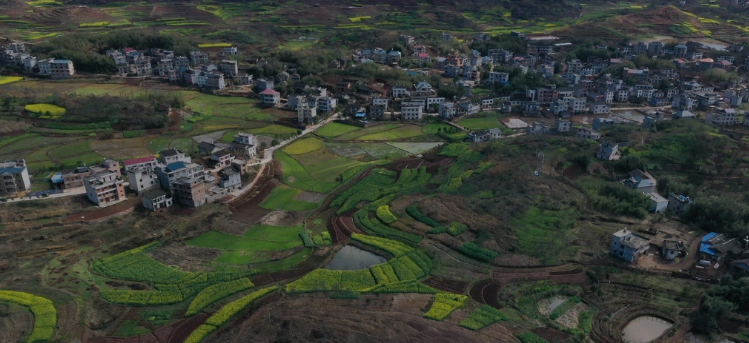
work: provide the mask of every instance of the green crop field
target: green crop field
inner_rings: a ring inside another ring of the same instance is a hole
[[[296,134],[298,130],[294,128],[286,126],[273,124],[262,128],[254,129],[250,129],[249,132],[254,134],[267,135],[275,136],[278,135],[285,135]]]
[[[288,185],[299,189],[317,192],[325,193],[329,191],[339,184],[337,178],[343,171],[361,163],[357,161],[352,160],[341,157],[321,149],[307,154],[297,155],[293,158],[284,152],[277,151],[275,157],[281,163],[283,170],[284,182]]]
[[[409,125],[386,131],[380,132],[364,135],[358,138],[360,140],[395,140],[415,137],[423,135],[421,127],[412,125]]]
[[[190,153],[197,150],[197,142],[190,138],[177,138],[159,137],[151,139],[148,143],[148,149],[153,153],[157,153],[160,151],[170,148],[175,148],[180,150],[186,153]]]
[[[225,250],[250,251],[274,251],[291,249],[303,243],[297,234],[302,230],[302,226],[286,227],[281,227],[262,225],[258,225],[249,230],[242,236],[237,236],[214,231],[210,231],[188,241],[187,244],[195,246],[202,247]]]
[[[430,134],[435,135],[447,129],[449,129],[454,128],[454,127],[448,124],[444,124],[440,123],[441,124],[428,124],[422,128],[422,131],[427,134]]]
[[[303,191],[282,185],[278,185],[273,190],[266,200],[260,206],[267,209],[276,210],[299,211],[311,210],[316,208],[317,204],[293,199]]]
[[[362,129],[356,126],[337,123],[333,122],[325,125],[317,130],[315,133],[320,136],[326,138],[333,138],[338,137],[344,134],[360,130]]]
[[[373,134],[390,130],[395,129],[402,126],[399,124],[382,124],[363,129],[350,132],[337,137],[336,140],[358,140],[361,136]]]
[[[467,118],[457,122],[457,124],[466,128],[473,130],[481,130],[495,128],[499,128],[501,125],[497,116],[489,116],[488,117],[476,118]]]
[[[92,141],[86,140],[60,146],[54,148],[50,151],[50,155],[56,158],[63,159],[77,156],[86,154],[92,152],[91,145]]]
[[[312,152],[321,149],[323,145],[322,141],[316,138],[306,138],[299,140],[295,141],[291,144],[284,148],[283,151],[290,155],[298,155]]]

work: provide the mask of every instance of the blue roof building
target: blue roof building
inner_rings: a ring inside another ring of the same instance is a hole
[[[744,244],[739,240],[735,238],[729,238],[722,234],[711,232],[703,237],[700,244],[700,253],[702,257],[714,260],[720,260],[728,254],[737,255],[741,254],[745,249]]]

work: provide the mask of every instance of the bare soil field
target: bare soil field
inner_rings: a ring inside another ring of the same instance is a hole
[[[175,266],[182,270],[191,272],[208,271],[213,269],[207,266],[222,253],[220,250],[190,246],[183,243],[175,243],[155,249],[148,254],[158,261],[171,266]]]
[[[311,211],[282,211],[273,211],[269,213],[259,220],[259,224],[274,226],[294,226],[302,224]]]
[[[249,318],[235,325],[232,329],[215,336],[214,342],[233,342],[235,337],[246,337],[251,334],[258,341],[304,341],[337,342],[412,342],[417,341],[440,342],[518,342],[511,332],[502,326],[503,335],[491,336],[481,332],[475,332],[452,325],[423,318],[423,309],[429,302],[430,296],[419,295],[364,297],[357,300],[333,300],[318,294],[291,298],[283,298],[277,302],[259,309]]]
[[[107,157],[119,160],[122,159],[128,159],[153,155],[147,148],[150,137],[144,136],[143,137],[124,139],[99,140],[91,142],[91,149],[95,152]]]

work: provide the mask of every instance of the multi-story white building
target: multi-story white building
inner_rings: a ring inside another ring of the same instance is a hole
[[[13,194],[30,190],[31,188],[31,183],[25,160],[16,160],[12,161],[0,162],[0,194]]]
[[[319,97],[317,100],[317,107],[320,112],[325,113],[334,113],[337,105],[337,99],[332,97],[322,96],[324,97]]]
[[[155,189],[145,193],[142,197],[142,203],[145,208],[152,211],[155,211],[169,207],[173,205],[173,198],[168,197],[166,193],[159,189]]]
[[[737,125],[736,111],[734,109],[716,108],[711,108],[706,115],[706,119],[705,123],[709,125],[722,126]]]
[[[498,84],[503,84],[508,82],[509,80],[509,73],[501,72],[489,72],[489,78],[485,81],[489,84],[495,85]]]
[[[155,188],[159,187],[159,182],[158,178],[154,170],[149,171],[142,167],[138,168],[130,169],[126,171],[129,185],[130,189],[140,194],[141,192]]]
[[[419,121],[422,119],[423,113],[423,107],[421,106],[407,106],[401,108],[401,115],[403,120],[414,121]]]
[[[586,99],[583,97],[568,97],[563,99],[567,101],[568,107],[569,105],[568,110],[572,113],[581,113],[585,111],[587,106],[586,105]]]
[[[266,106],[275,106],[279,104],[280,102],[280,93],[272,89],[265,89],[264,91],[260,92],[261,99],[261,103]]]
[[[455,103],[451,102],[444,102],[439,105],[439,116],[444,119],[451,119],[457,115]]]
[[[317,116],[317,107],[312,104],[312,105],[307,101],[302,101],[297,105],[298,121],[300,123],[312,123],[316,120]]]
[[[39,70],[41,75],[47,75],[53,78],[69,78],[73,76],[75,72],[74,66],[72,61],[68,60],[58,60],[51,58],[49,58],[44,60],[38,61]]]
[[[238,66],[236,61],[232,60],[222,60],[220,67],[222,72],[226,75],[233,77],[237,76],[239,74],[238,71]]]
[[[607,104],[602,102],[597,102],[590,105],[590,112],[594,114],[602,114],[609,113],[611,107]]]

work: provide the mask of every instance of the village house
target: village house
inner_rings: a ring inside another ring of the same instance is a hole
[[[453,118],[457,115],[455,103],[451,102],[444,102],[439,104],[439,117],[446,120],[449,120]]]
[[[211,168],[224,168],[230,166],[232,161],[234,160],[234,156],[228,151],[223,149],[212,153],[207,165]]]
[[[179,161],[164,166],[160,166],[156,168],[157,176],[162,188],[166,190],[172,190],[174,182],[181,178],[193,178],[203,180],[205,176],[205,174],[203,166],[195,163],[187,163]]]
[[[646,254],[649,248],[650,240],[637,235],[625,228],[622,230],[618,231],[612,235],[612,240],[610,253],[613,255],[631,263],[636,261],[640,257]]]
[[[305,100],[300,102],[297,106],[297,119],[299,123],[314,123],[317,118],[317,109],[316,102],[311,103],[305,99]]]
[[[667,210],[669,202],[667,199],[655,192],[645,194],[651,199],[651,204],[647,211],[653,212],[657,214],[663,214]]]
[[[110,171],[103,171],[85,178],[84,183],[88,199],[95,204],[101,207],[105,207],[116,203],[126,199],[123,179],[118,176],[116,172]]]
[[[227,168],[222,170],[219,174],[221,178],[219,182],[219,187],[223,188],[229,191],[234,191],[232,190],[240,189],[242,185],[241,174],[237,171],[231,168]]]
[[[173,198],[167,196],[165,192],[159,189],[155,189],[142,194],[142,203],[143,207],[151,211],[155,211],[169,207],[173,206]]]
[[[540,134],[545,134],[549,132],[549,126],[543,123],[539,122],[534,122],[533,125],[529,126],[528,129],[527,134],[531,135]]]
[[[494,129],[482,130],[476,131],[468,133],[468,137],[472,143],[476,143],[499,139],[501,138],[501,130],[498,128],[492,128]]]
[[[218,145],[218,143],[210,142],[203,141],[203,142],[198,143],[198,152],[203,155],[210,155],[214,153],[223,149],[223,147]]]
[[[557,119],[555,122],[555,129],[556,131],[561,133],[566,132],[570,132],[572,127],[572,123],[570,120],[562,119]]]
[[[128,187],[139,194],[142,192],[159,186],[158,178],[156,174],[154,169],[149,170],[144,167],[128,169],[126,173],[129,185]]]
[[[581,127],[576,130],[575,136],[587,139],[597,140],[601,138],[601,134],[590,128],[582,127]]]
[[[407,121],[421,121],[423,114],[423,106],[415,106],[401,106],[401,116],[402,120]]]
[[[420,82],[414,86],[414,91],[411,92],[411,95],[415,97],[423,96],[426,97],[432,97],[436,96],[436,92],[429,83],[425,82],[426,81],[422,81]]]
[[[172,193],[176,201],[186,206],[193,207],[198,207],[207,203],[205,184],[202,178],[180,177],[173,182]]]
[[[700,260],[715,261],[721,261],[728,257],[740,255],[746,248],[745,244],[740,239],[734,238],[730,238],[722,234],[711,232],[704,236],[701,241],[700,248]]]
[[[47,58],[49,59],[39,60],[37,63],[39,70],[39,74],[49,76],[55,79],[66,78],[70,78],[75,74],[75,70],[73,62],[69,60],[59,60],[52,58]]]
[[[153,171],[157,165],[157,160],[155,156],[149,156],[133,159],[124,160],[123,163],[124,170],[127,171],[135,169],[142,169],[148,171]]]
[[[661,251],[663,259],[669,261],[673,261],[677,257],[681,256],[682,254],[686,252],[683,243],[680,241],[668,240],[664,240]]]
[[[674,120],[683,119],[696,119],[697,117],[695,114],[687,110],[681,110],[683,111],[678,111],[674,113],[672,117]]]
[[[261,92],[260,93],[261,99],[261,103],[265,106],[269,106],[271,107],[279,105],[281,99],[280,97],[280,93],[272,89],[266,89]]]
[[[689,208],[693,202],[690,198],[682,195],[678,195],[674,193],[670,193],[668,200],[668,210],[673,212],[679,214],[686,212]]]
[[[648,194],[653,192],[656,186],[656,180],[648,173],[642,171],[638,169],[629,172],[629,178],[622,180],[622,184],[631,189],[639,191]]]
[[[611,142],[605,142],[600,145],[598,150],[596,154],[596,158],[607,161],[618,160],[620,157],[619,147],[618,144]]]
[[[31,189],[31,182],[25,160],[21,159],[22,160],[11,160],[0,163],[0,180],[2,183],[0,186],[0,194],[15,194],[27,191]]]
[[[736,110],[729,108],[721,108],[711,107],[706,116],[705,123],[709,125],[720,126],[729,126],[737,124]]]
[[[191,157],[178,149],[171,148],[159,152],[159,160],[162,164],[167,165],[172,163],[177,162],[191,163]]]
[[[241,151],[243,155],[249,158],[253,158],[257,155],[258,139],[255,135],[247,133],[240,132],[235,135],[229,149],[236,151]]]

